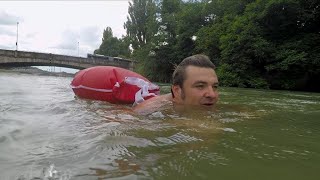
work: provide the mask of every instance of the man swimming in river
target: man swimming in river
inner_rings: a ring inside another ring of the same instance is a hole
[[[209,57],[204,55],[198,54],[186,58],[176,67],[172,77],[171,93],[163,95],[160,95],[142,102],[134,107],[133,110],[136,112],[145,114],[156,110],[167,104],[171,104],[172,103],[177,106],[202,107],[213,107],[218,100],[219,95],[218,92],[218,78],[215,72],[215,65],[210,61]]]

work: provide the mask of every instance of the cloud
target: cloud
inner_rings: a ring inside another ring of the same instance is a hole
[[[102,33],[100,32],[98,27],[92,26],[90,27],[86,27],[80,31],[80,42],[83,44],[91,46],[97,46],[101,39],[100,37]]]
[[[10,49],[12,50],[16,48],[16,37],[14,36],[9,36],[8,33],[0,33],[0,49]],[[0,32],[4,32],[1,30],[2,28],[0,27]],[[10,35],[10,32],[9,33]]]
[[[103,30],[107,27],[111,27],[115,36],[120,37],[126,33],[122,25],[126,21],[128,8],[128,0],[110,1],[106,1],[0,1],[0,43],[1,47],[5,47],[10,46],[7,48],[15,49],[17,25],[19,21],[19,50],[62,54],[77,56],[86,56],[87,53],[93,53],[94,50],[99,48],[102,41]]]
[[[61,38],[61,42],[58,44],[54,46],[53,46],[49,48],[57,49],[72,50],[76,50],[78,47],[79,36],[77,32],[70,30],[66,30],[62,33]]]
[[[4,11],[0,11],[0,25],[14,25],[18,24],[16,23],[23,20],[22,19],[14,15],[8,14],[8,13]]]
[[[73,30],[69,29],[64,31],[60,36],[61,36],[61,40],[57,44],[50,47],[53,51],[53,52],[71,55],[77,55],[79,49],[79,55],[81,56],[85,56],[88,52],[92,53],[95,49],[98,49],[101,42],[102,32],[99,31],[101,31],[98,27],[94,26],[83,27],[80,31],[76,30]]]
[[[26,38],[31,39],[36,37],[37,33],[34,32],[26,34]]]
[[[11,30],[6,27],[1,27],[0,25],[0,35],[15,36],[16,36],[16,32],[15,32]]]
[[[0,49],[9,49],[7,50],[12,49],[15,48],[13,46],[9,46],[0,44]]]

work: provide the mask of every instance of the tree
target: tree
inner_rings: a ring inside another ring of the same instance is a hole
[[[198,53],[203,53],[209,56],[216,65],[220,83],[224,86],[283,89],[320,91],[320,84],[317,83],[320,76],[320,18],[320,2],[316,0],[205,0],[133,0],[129,4],[127,23],[123,24],[127,31],[127,35],[119,39],[112,36],[111,28],[104,31],[103,42],[97,52],[110,55],[116,52],[121,56],[130,56],[139,62],[137,71],[154,81],[169,82],[175,65],[181,62],[182,58]],[[128,48],[132,46],[133,52]]]
[[[276,89],[283,89],[304,90],[319,91],[320,89],[316,79],[320,76],[320,47],[319,43],[320,39],[319,33],[320,29],[320,11],[320,4],[318,1],[310,0],[305,1],[303,0],[285,0],[281,1],[272,1],[268,4],[259,21],[259,23],[263,30],[261,35],[273,43],[275,47],[273,54],[273,58],[271,58],[266,66],[268,76],[266,77],[268,80],[271,88]]]
[[[98,49],[94,51],[95,54],[99,54],[109,56],[114,56],[112,57],[119,56],[120,52],[120,42],[118,38],[117,37],[113,37],[113,33],[111,28],[109,27],[108,27],[104,30],[103,34],[102,43]]]
[[[159,11],[160,15],[158,16],[158,20],[159,26],[157,34],[155,36],[154,41],[155,45],[152,49],[152,54],[153,54],[150,65],[152,67],[148,68],[153,70],[153,73],[157,71],[156,76],[153,77],[155,81],[170,82],[172,73],[174,68],[174,64],[180,63],[182,54],[178,52],[176,44],[177,44],[177,28],[179,21],[179,17],[178,15],[181,10],[181,0],[163,0],[158,6]]]
[[[156,13],[156,5],[154,1],[155,0],[134,0],[131,2],[129,2],[129,6],[128,11],[129,16],[127,16],[127,20],[124,24],[124,28],[126,29],[128,38],[130,39],[133,49],[137,49],[149,43],[153,37],[157,32],[158,26],[157,28]]]

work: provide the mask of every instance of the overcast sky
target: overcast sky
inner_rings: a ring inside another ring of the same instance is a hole
[[[123,25],[127,18],[128,4],[128,0],[111,0],[89,1],[72,1],[0,1],[0,49],[16,50],[17,33],[18,35],[18,50],[26,51],[41,52],[78,56],[78,41],[79,43],[79,55],[85,57],[87,53],[91,53],[101,45],[103,30],[108,26],[112,28],[114,36],[120,37],[126,33]],[[17,22],[19,22],[18,27],[18,33],[17,32]]]

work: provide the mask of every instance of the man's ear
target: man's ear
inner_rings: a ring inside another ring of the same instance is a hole
[[[172,97],[176,98],[180,98],[181,96],[181,89],[179,85],[172,85],[171,88],[172,92],[174,96]]]

